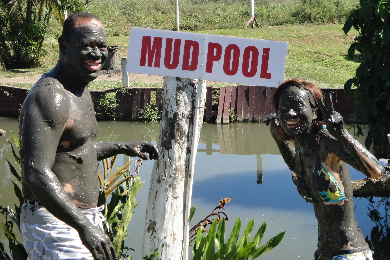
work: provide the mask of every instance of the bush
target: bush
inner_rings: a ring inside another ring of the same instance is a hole
[[[45,25],[49,18],[48,15],[40,14],[38,5],[33,4],[32,1],[18,1],[13,4],[5,0],[0,0],[0,27],[1,31],[0,38],[0,61],[6,69],[23,68],[29,68],[37,66],[46,30],[46,26]]]
[[[360,7],[352,12],[345,23],[343,29],[346,34],[354,27],[359,33],[354,42],[350,47],[348,53],[351,59],[357,51],[361,63],[356,71],[356,75],[345,83],[344,88],[350,94],[352,85],[356,86],[355,97],[355,110],[357,118],[363,118],[367,120],[369,124],[369,131],[365,141],[365,145],[368,149],[373,143],[376,157],[381,157],[390,158],[390,148],[387,136],[390,131],[390,26],[390,6],[386,0],[360,0]]]
[[[225,219],[223,218],[217,226],[218,219],[215,218],[209,230],[203,238],[202,236],[203,228],[199,229],[195,241],[193,248],[193,260],[208,259],[241,260],[248,259],[255,259],[275,248],[280,242],[283,239],[285,232],[280,233],[261,246],[260,245],[263,236],[266,229],[266,222],[261,225],[251,242],[249,239],[254,226],[254,218],[250,221],[244,231],[242,237],[238,240],[241,224],[240,218],[237,219],[229,238],[225,242]]]
[[[146,105],[144,109],[143,109],[138,113],[140,114],[139,119],[142,122],[158,122],[161,118],[160,112],[159,111],[155,104],[151,103],[150,103]]]

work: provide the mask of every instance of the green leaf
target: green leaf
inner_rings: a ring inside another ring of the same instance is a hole
[[[362,60],[362,62],[359,66],[356,71],[356,76],[359,76],[360,79],[365,78],[363,79],[367,79],[367,73],[368,69],[366,65],[365,65]]]
[[[18,227],[20,227],[19,214],[18,209],[20,212],[19,207],[15,206],[16,211],[12,210],[8,205],[7,207],[7,213],[8,215],[15,224],[17,224]]]
[[[211,235],[213,234],[209,232],[207,236],[210,236],[208,240],[207,251],[206,249],[205,259],[210,260],[215,260],[215,236]]]
[[[219,244],[218,248],[220,251],[221,247],[220,246],[224,244],[225,234],[225,220],[223,217],[220,223],[219,223],[217,232],[216,236],[216,240],[217,239]]]
[[[248,256],[248,260],[251,259],[255,259],[264,254],[270,251],[278,245],[283,238],[285,233],[285,231],[280,233],[274,237],[270,239],[267,243],[260,247],[255,251]]]
[[[140,181],[140,176],[137,176],[129,190],[128,194],[128,198],[126,202],[123,207],[123,213],[122,211],[121,221],[118,225],[118,229],[115,235],[113,243],[117,253],[121,251],[122,251],[122,247],[124,239],[125,239],[128,234],[127,232],[128,226],[133,214],[133,211],[137,204],[135,198],[138,193],[142,187],[144,182],[145,181]]]
[[[353,59],[355,55],[355,51],[356,51],[358,47],[357,43],[352,43],[348,50],[348,55],[349,59],[353,60]]]
[[[356,125],[357,129],[357,136],[364,136],[362,129],[363,128],[359,125]]]
[[[210,227],[209,231],[206,236],[207,240],[207,248],[206,252],[205,259],[212,260],[216,259],[215,258],[215,241],[216,237],[215,236],[217,228],[217,222],[218,222],[217,218],[215,218],[212,223]]]
[[[352,14],[347,18],[347,19],[344,24],[343,28],[342,29],[346,35],[351,29],[353,24],[353,18],[354,18]]]
[[[17,155],[12,143],[8,141],[10,143],[11,149],[13,156],[16,161],[16,162],[20,167],[20,157]]]
[[[21,182],[21,177],[16,170],[14,166],[10,163],[8,159],[6,159],[7,162],[11,172],[14,177],[20,182]]]
[[[264,234],[266,230],[266,227],[267,225],[265,221],[260,228],[258,230],[252,241],[253,242],[255,247],[258,247],[260,244]]]
[[[378,115],[378,111],[375,103],[372,103],[370,106],[370,112],[371,112],[373,116],[377,116]]]
[[[348,80],[347,81],[344,85],[344,90],[348,96],[349,95],[351,94],[351,88],[355,80],[356,79],[352,78]]]
[[[18,185],[19,184],[17,184],[14,182],[13,181],[15,195],[16,195],[20,203],[20,205],[22,205],[24,200],[22,193]]]
[[[14,234],[9,230],[8,230],[4,224],[2,222],[1,225],[4,231],[12,240],[17,241]]]
[[[140,181],[140,176],[136,176],[132,185],[129,190],[129,197],[131,198],[135,198],[135,197],[138,193],[142,187],[144,183],[144,181]]]
[[[236,259],[239,260],[246,260],[248,257],[253,248],[254,244],[251,242],[248,243],[244,245],[246,246],[244,246],[239,250],[238,251],[236,255]]]
[[[366,5],[363,8],[362,6],[363,11],[362,9],[363,13],[363,17],[366,23],[368,23],[371,18],[371,17],[373,13],[373,11],[371,7],[372,6]]]
[[[122,203],[118,203],[115,207],[111,213],[111,214],[107,219],[107,221],[110,221],[116,218],[116,217],[120,212],[124,206],[124,204]]]
[[[189,217],[190,221],[191,221],[194,215],[196,210],[195,206],[192,206],[190,210],[190,216]]]
[[[207,248],[208,244],[208,241],[206,237],[201,237],[200,235],[201,238],[200,243],[199,243],[197,248],[195,250],[195,246],[193,249],[193,260],[198,260],[202,259],[203,256],[206,248]],[[199,229],[197,237],[198,237],[199,233],[202,234],[202,233],[201,229]]]
[[[195,241],[194,249],[198,249],[200,242],[202,238],[203,228],[203,226],[201,226],[198,230]]]
[[[226,244],[222,245],[221,248],[221,257],[222,257],[232,250],[233,246],[235,249],[241,226],[241,221],[239,216],[236,221],[229,238]]]
[[[362,106],[359,111],[360,113],[363,117],[367,117],[369,110],[370,109],[368,105],[366,104]]]
[[[240,251],[243,246],[249,242],[249,240],[250,234],[254,226],[254,218],[252,218],[250,222],[248,224],[244,231],[244,232],[237,245],[237,250]]]
[[[14,142],[18,149],[20,148],[20,144],[19,139],[16,134],[12,131],[10,131],[12,134]]]
[[[3,243],[0,242],[0,259],[3,260],[12,260],[12,259],[8,254],[6,248]]]

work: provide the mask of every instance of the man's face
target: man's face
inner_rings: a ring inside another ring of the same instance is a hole
[[[80,23],[73,29],[71,34],[66,41],[65,51],[63,61],[66,68],[71,75],[82,81],[89,82],[97,78],[104,63],[108,56],[107,44],[106,39],[106,34],[104,28],[100,22],[95,20],[87,20]]]

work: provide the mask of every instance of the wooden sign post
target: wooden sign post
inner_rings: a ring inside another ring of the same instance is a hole
[[[157,30],[131,27],[130,33],[127,66],[127,72],[158,75],[164,76],[164,95],[162,123],[158,147],[161,154],[160,160],[156,161],[153,169],[145,222],[145,229],[143,249],[143,255],[148,255],[158,248],[161,259],[188,259],[189,213],[191,206],[192,186],[195,161],[202,119],[205,96],[205,80],[208,80],[275,87],[284,81],[284,74],[287,51],[287,43],[273,41],[181,32]],[[197,85],[188,79],[198,79]]]

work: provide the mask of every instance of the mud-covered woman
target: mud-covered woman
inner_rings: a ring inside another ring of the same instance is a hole
[[[343,120],[340,114],[333,110],[333,105],[331,101],[331,95],[327,95],[324,103],[322,91],[312,84],[301,80],[289,80],[279,86],[274,96],[273,103],[277,114],[270,115],[268,119],[272,136],[275,140],[284,160],[292,172],[293,180],[301,196],[313,205],[318,224],[318,243],[314,258],[318,260],[345,259],[372,260],[372,254],[361,232],[355,219],[351,182],[347,163],[370,178],[378,178],[384,170],[377,159],[345,130],[343,126]]]

